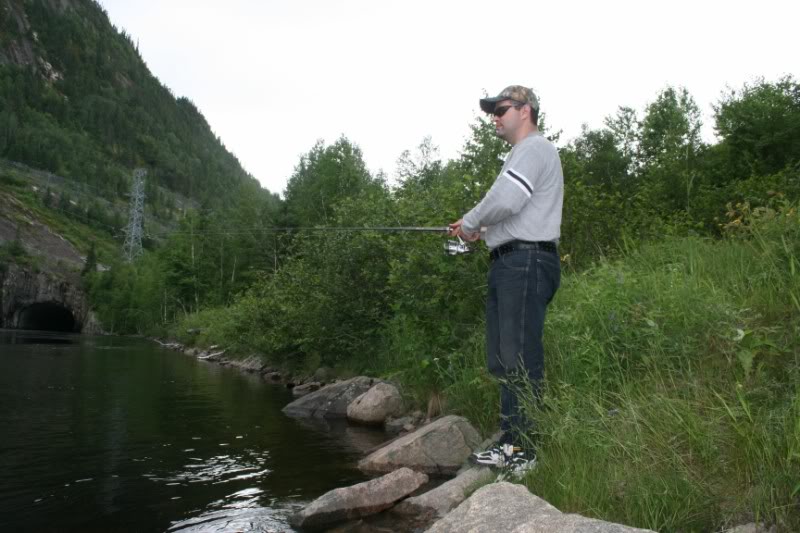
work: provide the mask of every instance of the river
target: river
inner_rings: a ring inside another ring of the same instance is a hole
[[[330,489],[366,480],[354,466],[365,451],[385,439],[379,431],[288,418],[280,411],[292,398],[289,390],[251,375],[169,351],[147,340],[115,337],[95,337],[39,332],[0,330],[0,531],[290,531],[287,516]]]

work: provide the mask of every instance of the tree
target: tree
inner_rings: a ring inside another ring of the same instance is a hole
[[[620,190],[629,184],[629,171],[632,161],[618,147],[619,143],[614,133],[610,129],[590,130],[584,125],[580,136],[569,144],[561,153],[565,176],[569,176],[569,181],[579,180],[590,185],[598,185],[609,191]]]
[[[728,158],[730,178],[743,179],[753,175],[767,175],[781,171],[800,159],[800,84],[791,76],[787,76],[774,83],[768,83],[762,79],[752,84],[745,84],[741,91],[731,90],[715,105],[715,129],[722,139],[722,145]]]
[[[616,144],[617,148],[621,153],[632,165],[636,163],[636,157],[639,149],[640,135],[640,124],[635,110],[626,106],[620,106],[614,116],[608,116],[604,121],[605,126],[610,130]],[[633,172],[635,168],[628,168],[628,172]]]
[[[322,141],[318,141],[309,153],[303,155],[287,185],[285,194],[287,211],[289,216],[290,223],[299,226],[315,226],[328,224],[332,221],[335,205],[342,199],[354,196],[362,190],[370,186],[383,186],[370,176],[362,157],[361,150],[344,137],[340,137],[333,145],[326,147]]]
[[[700,129],[702,124],[698,107],[685,88],[676,89],[669,87],[660,93],[654,102],[648,105],[641,126],[639,149],[640,174],[643,179],[644,192],[649,199],[651,205],[659,208],[662,213],[668,213],[684,210],[690,213],[692,195],[697,175],[697,157],[704,148],[700,140]]]

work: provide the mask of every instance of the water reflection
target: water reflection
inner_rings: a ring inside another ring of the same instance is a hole
[[[160,477],[153,475],[144,475],[157,482],[164,482],[172,486],[179,484],[205,482],[218,484],[261,477],[269,473],[270,469],[264,468],[269,456],[269,451],[248,450],[243,454],[234,456],[230,455],[218,455],[205,460],[198,458],[188,458],[194,462],[184,465],[182,470],[166,477]]]
[[[331,489],[367,479],[354,466],[365,450],[376,445],[385,436],[370,429],[289,419],[280,410],[291,399],[291,392],[235,370],[205,364],[142,340],[0,330],[0,514],[3,531],[290,531],[285,518],[308,502]]]
[[[77,343],[80,337],[78,335],[54,332],[31,330],[0,330],[0,345],[5,344],[72,344]]]

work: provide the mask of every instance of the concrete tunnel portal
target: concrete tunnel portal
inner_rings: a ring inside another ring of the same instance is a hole
[[[20,311],[17,325],[19,329],[52,331],[61,332],[78,332],[79,330],[77,322],[72,312],[61,304],[53,302],[36,302],[24,308]]]

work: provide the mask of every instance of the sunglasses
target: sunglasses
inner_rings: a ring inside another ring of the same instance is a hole
[[[519,104],[515,104],[497,107],[490,114],[496,117],[501,117],[511,108],[519,109],[526,104],[521,104],[517,103]]]

